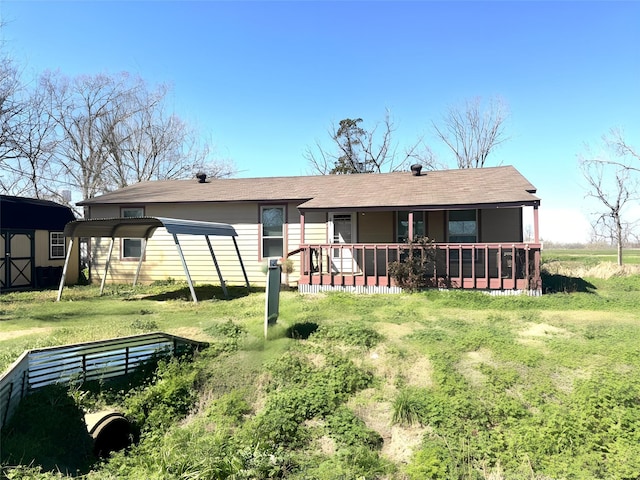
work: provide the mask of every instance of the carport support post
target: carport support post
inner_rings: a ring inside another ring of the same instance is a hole
[[[214,263],[217,272],[225,298],[228,299],[228,292],[218,263],[212,246],[208,235],[205,235],[206,241]]]
[[[133,286],[135,287],[137,283],[143,260],[144,257],[146,252],[147,242],[147,238],[143,238],[142,241],[142,247],[140,256],[135,274],[133,282]]]
[[[245,280],[246,288],[249,288],[249,282],[247,274],[244,266],[239,248],[235,237],[230,237],[232,238],[242,270]]]
[[[108,272],[110,264],[112,254],[114,243],[114,237],[111,237],[109,250],[106,263],[105,265],[105,269],[103,277],[101,283],[100,291],[100,295],[102,295],[106,281],[106,279]]]
[[[183,253],[178,240],[177,234],[173,234],[174,241],[184,269],[188,284],[192,297],[194,303],[197,303],[197,299],[191,278],[188,269]]]
[[[72,251],[73,243],[73,236],[70,240],[68,249],[64,264],[57,297],[57,301],[60,301],[64,285],[70,257]]]

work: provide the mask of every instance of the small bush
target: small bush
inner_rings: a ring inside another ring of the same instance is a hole
[[[434,242],[426,237],[420,237],[415,240],[408,242],[408,246],[403,248],[400,253],[400,260],[389,263],[389,272],[395,283],[403,289],[412,292],[418,291],[434,284],[433,273],[436,255],[436,247]]]
[[[380,449],[383,443],[383,439],[378,432],[368,428],[365,423],[350,410],[346,407],[342,406],[326,418],[329,431],[329,435],[341,446],[354,447],[366,447],[372,449]]]
[[[424,393],[421,389],[409,388],[403,388],[397,395],[393,403],[392,423],[404,425],[412,425],[416,423],[422,423],[426,407],[424,397]]]

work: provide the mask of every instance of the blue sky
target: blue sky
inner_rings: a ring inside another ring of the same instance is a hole
[[[0,0],[5,50],[22,66],[27,80],[49,68],[69,75],[129,71],[153,84],[168,83],[173,86],[170,101],[176,112],[216,144],[219,154],[234,161],[241,176],[297,175],[309,172],[303,153],[318,140],[329,146],[327,130],[343,118],[362,118],[366,127],[373,127],[389,109],[396,126],[395,140],[401,149],[423,135],[442,161],[453,165],[450,155],[433,136],[431,121],[439,121],[449,106],[473,97],[502,96],[512,111],[506,130],[511,139],[489,157],[488,165],[513,164],[539,189],[542,238],[559,241],[587,241],[587,217],[598,207],[587,201],[576,161],[586,142],[596,143],[610,128],[623,127],[629,142],[640,145],[640,2],[532,2],[510,1],[483,2],[249,1],[72,1]]]

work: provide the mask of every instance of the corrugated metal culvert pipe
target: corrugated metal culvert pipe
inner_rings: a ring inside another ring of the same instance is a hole
[[[93,439],[93,451],[96,456],[103,458],[114,452],[122,450],[128,447],[132,444],[134,439],[131,424],[122,413],[112,410],[106,410],[85,415],[85,422],[88,432]]]

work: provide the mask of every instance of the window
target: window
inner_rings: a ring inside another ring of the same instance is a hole
[[[449,212],[448,229],[449,242],[456,243],[477,243],[477,218],[476,210],[458,210]]]
[[[50,232],[49,251],[49,255],[50,259],[54,259],[65,258],[66,245],[65,241],[65,237],[63,232]]]
[[[260,212],[261,216],[262,234],[262,258],[275,257],[282,257],[284,253],[284,237],[285,209],[281,206],[262,206]]]
[[[121,258],[126,259],[139,259],[142,254],[142,239],[123,238],[122,241],[121,254]],[[140,207],[121,208],[121,217],[126,218],[136,218],[144,216],[144,209]]]
[[[397,214],[397,220],[396,241],[399,243],[407,242],[408,238],[408,225],[409,211],[399,211]],[[414,212],[413,217],[413,232],[414,238],[425,236],[425,231],[424,212]]]

